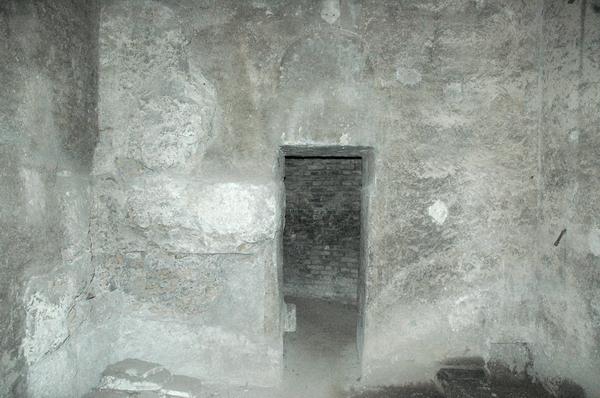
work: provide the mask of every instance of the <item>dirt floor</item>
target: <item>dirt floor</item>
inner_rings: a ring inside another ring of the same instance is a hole
[[[491,380],[474,388],[469,382],[458,380],[446,386],[443,394],[433,382],[397,387],[384,387],[366,390],[360,388],[360,370],[356,344],[356,328],[358,315],[356,307],[322,300],[287,297],[285,301],[296,304],[297,320],[297,331],[284,335],[284,361],[285,365],[284,380],[280,397],[285,398],[461,398],[473,397],[484,398],[541,398],[552,397],[540,385],[527,381],[517,383],[500,380]],[[558,396],[577,398],[585,396],[578,390],[577,394],[570,392]]]
[[[541,385],[525,377],[515,378],[508,369],[488,368],[482,358],[469,364],[470,368],[456,367],[457,363],[446,363],[438,373],[436,386],[433,381],[415,385],[397,386],[385,386],[367,389],[360,384],[360,370],[356,342],[356,330],[358,315],[356,307],[328,301],[287,297],[286,302],[296,304],[297,331],[284,334],[284,374],[281,388],[263,388],[202,383],[198,398],[549,398],[553,397]],[[93,392],[86,397],[93,398],[141,397],[164,397],[161,393],[152,390],[142,393],[101,390]],[[558,388],[555,398],[586,398],[583,390],[576,384],[564,381]],[[166,395],[170,397],[180,397],[185,395]]]
[[[285,367],[283,388],[287,398],[294,398],[298,397],[329,398],[344,397],[351,386],[357,383],[360,373],[356,344],[357,309],[353,306],[320,300],[294,298],[288,297],[285,301],[296,304],[297,322],[297,330],[293,333],[286,333],[284,337],[284,357]]]

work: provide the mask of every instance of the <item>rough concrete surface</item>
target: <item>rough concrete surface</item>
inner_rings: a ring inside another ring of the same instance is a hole
[[[281,145],[372,147],[364,213],[359,334],[361,382],[365,387],[430,381],[446,358],[478,356],[507,364],[515,373],[526,372],[557,393],[565,377],[582,386],[590,397],[600,396],[600,233],[600,70],[600,6],[596,0],[424,0],[420,1],[372,0],[129,0],[83,1],[7,0],[0,2],[0,248],[0,397],[78,397],[96,386],[105,367],[130,357],[159,364],[175,374],[226,385],[274,388],[282,380],[285,307],[280,287],[282,279],[283,184],[279,160]]]
[[[87,313],[85,290],[92,274],[89,245],[89,174],[98,131],[96,112],[97,90],[97,36],[98,8],[94,2],[77,3],[68,1],[1,1],[0,9],[0,214],[0,397],[48,396],[75,396],[77,389],[77,369],[69,365],[77,361],[79,347],[71,344],[86,329]]]

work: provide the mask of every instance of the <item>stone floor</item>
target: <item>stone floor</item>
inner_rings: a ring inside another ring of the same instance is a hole
[[[360,388],[360,372],[356,344],[356,332],[357,312],[355,307],[321,300],[293,298],[286,298],[287,302],[295,304],[297,313],[297,331],[284,335],[284,359],[285,367],[283,383],[280,390],[206,384],[189,377],[174,375],[160,365],[131,359],[109,366],[104,373],[97,390],[91,392],[84,398],[115,398],[126,397],[149,398],[395,398],[549,398],[553,397],[542,386],[531,381],[491,377],[482,359],[474,364],[448,364],[438,372],[435,382],[398,387],[385,387],[365,390]],[[581,388],[573,384],[565,383],[558,391],[557,398],[586,398]]]
[[[433,383],[416,386],[393,387],[371,390],[353,394],[348,398],[552,398],[552,396],[538,384],[528,383],[523,383],[508,385],[488,385],[487,387],[479,389],[473,389],[471,385],[459,382],[451,389],[442,393],[437,388]],[[565,395],[559,397],[570,398],[582,398],[585,396],[577,395]]]
[[[364,391],[351,393],[347,398],[445,398],[433,383],[428,383],[426,384],[414,385],[399,387],[385,387],[378,389],[372,389]]]
[[[284,359],[285,367],[283,389],[288,398],[304,397],[320,398],[337,397],[343,397],[352,385],[356,384],[360,373],[356,343],[357,307],[320,300],[295,298],[287,297],[285,301],[296,305],[297,327],[296,332],[284,334]]]

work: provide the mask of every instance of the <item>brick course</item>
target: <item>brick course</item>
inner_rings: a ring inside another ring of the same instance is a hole
[[[299,296],[325,298],[348,302],[356,302],[357,282],[360,258],[361,158],[289,158],[285,159],[286,221],[283,238],[284,250],[284,290],[286,294]]]

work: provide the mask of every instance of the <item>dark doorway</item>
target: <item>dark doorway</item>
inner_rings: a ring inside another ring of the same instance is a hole
[[[286,303],[296,304],[296,331],[284,335],[285,384],[290,397],[298,396],[329,397],[350,389],[360,376],[359,356],[361,335],[361,307],[364,293],[363,278],[365,264],[362,254],[365,209],[364,198],[366,148],[327,147],[323,148],[293,147],[284,149],[282,159],[285,193],[285,225],[282,239],[283,255],[283,291]]]
[[[284,259],[284,294],[288,296],[322,299],[356,305],[358,276],[360,264],[360,221],[361,203],[362,161],[360,157],[302,157],[290,156],[285,158],[285,196],[286,200],[285,225],[283,237]]]

